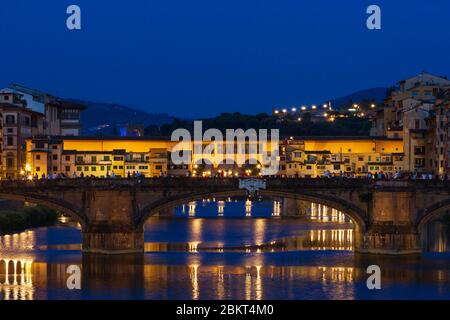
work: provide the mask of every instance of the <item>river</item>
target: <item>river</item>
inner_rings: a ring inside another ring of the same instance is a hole
[[[81,254],[81,228],[74,222],[64,218],[56,226],[33,229],[11,235],[0,236],[0,300],[60,299],[450,299],[450,255],[447,251],[447,229],[433,224],[432,229],[440,232],[429,246],[430,251],[419,257],[389,257],[361,256],[353,252],[353,223],[340,212],[312,204],[302,215],[285,216],[282,212],[285,207],[277,201],[262,200],[251,203],[241,199],[212,200],[187,204],[174,210],[169,216],[150,217],[145,227],[145,253],[141,255],[108,256]],[[379,265],[382,271],[381,290],[369,290],[366,285],[367,267],[373,264]],[[79,267],[81,289],[70,290],[67,285],[69,265]]]

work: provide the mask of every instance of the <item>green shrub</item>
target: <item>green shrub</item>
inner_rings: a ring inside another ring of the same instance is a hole
[[[33,207],[25,207],[21,209],[15,211],[9,210],[0,211],[0,233],[10,232],[17,231],[29,228],[45,226],[54,224],[57,219],[57,211],[38,205]]]

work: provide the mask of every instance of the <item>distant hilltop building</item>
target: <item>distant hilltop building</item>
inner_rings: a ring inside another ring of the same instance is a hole
[[[0,138],[1,142],[0,147],[0,177],[5,178],[14,178],[19,177],[21,172],[25,170],[25,140],[30,137],[59,135],[57,136],[79,136],[81,127],[80,114],[86,107],[81,104],[67,100],[62,99],[40,91],[16,84],[12,84],[7,87],[0,90]]]
[[[138,124],[127,124],[129,125],[119,126],[119,132],[121,137],[140,137],[144,136],[144,125]]]

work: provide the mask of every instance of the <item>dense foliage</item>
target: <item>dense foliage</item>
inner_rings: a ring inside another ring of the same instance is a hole
[[[17,210],[6,210],[0,211],[0,234],[5,233],[27,229],[28,228],[45,226],[54,224],[57,219],[57,212],[51,209],[39,205],[37,206],[29,207],[25,207],[21,209]]]
[[[338,119],[334,122],[312,122],[306,113],[301,122],[296,119],[279,119],[264,113],[253,115],[246,115],[238,113],[224,113],[214,118],[202,119],[203,129],[215,128],[220,129],[223,133],[227,129],[236,129],[241,128],[245,130],[250,128],[259,129],[280,129],[280,136],[367,136],[369,133],[370,125],[369,120],[355,117]],[[194,123],[188,120],[175,119],[171,124],[165,124],[159,127],[155,125],[147,127],[145,131],[145,135],[150,136],[170,136],[173,130],[180,128],[185,128],[192,132]]]

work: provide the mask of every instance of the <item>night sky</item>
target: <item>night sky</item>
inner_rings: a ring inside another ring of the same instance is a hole
[[[66,97],[120,103],[152,112],[165,112],[173,115],[189,117],[202,117],[214,115],[224,111],[239,111],[245,113],[269,112],[273,106],[277,107],[317,103],[362,89],[389,85],[424,70],[441,75],[450,75],[450,0],[414,0],[362,1],[340,0],[132,0],[128,1],[84,0],[2,0],[0,8],[0,32],[2,36],[0,86],[16,82]],[[69,31],[66,27],[66,7],[71,4],[80,5],[82,12],[82,31]],[[371,31],[366,28],[366,8],[371,4],[380,5],[382,12],[382,31]]]

